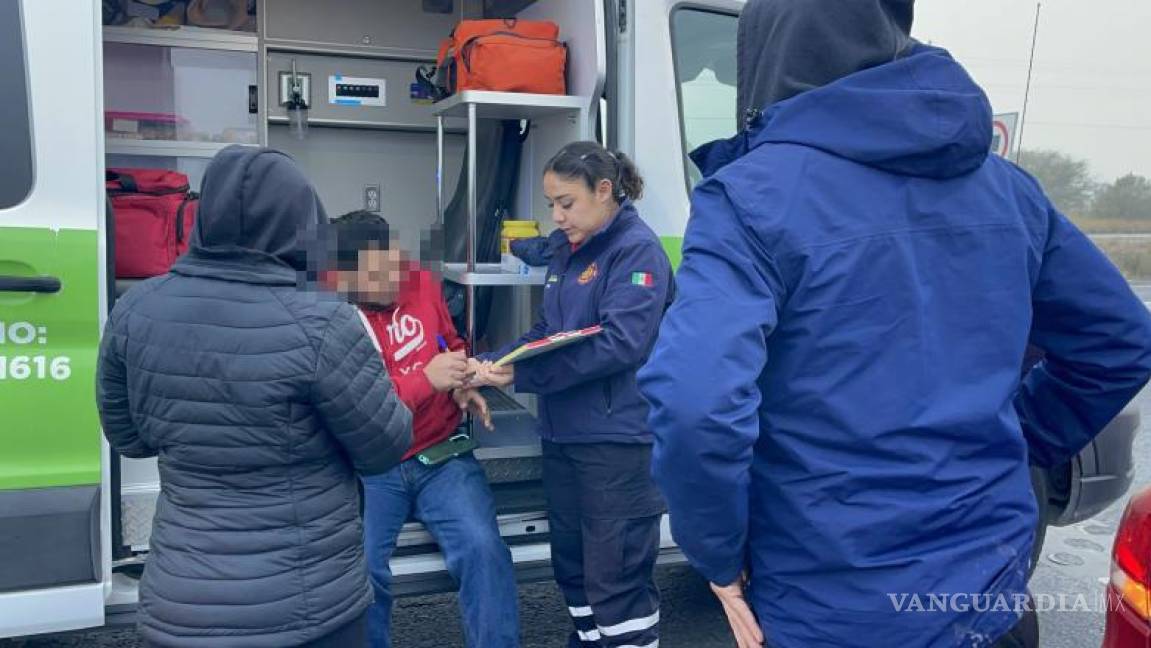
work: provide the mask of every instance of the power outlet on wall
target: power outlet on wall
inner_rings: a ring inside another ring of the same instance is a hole
[[[377,213],[381,211],[381,189],[379,184],[370,184],[364,186],[363,197],[363,207],[365,211]]]

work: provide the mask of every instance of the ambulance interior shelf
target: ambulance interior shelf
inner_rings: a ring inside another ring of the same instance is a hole
[[[477,119],[513,120],[518,119],[535,119],[574,113],[586,108],[591,101],[585,97],[566,95],[551,95],[471,90],[466,90],[434,104],[433,111],[436,116],[466,118],[474,105]]]
[[[480,120],[537,120],[570,117],[573,123],[585,116],[591,101],[588,97],[467,90],[433,104],[433,113],[436,117],[441,142],[447,118],[466,118],[470,151],[467,161],[468,186],[475,186],[477,173],[474,151],[476,123]],[[543,270],[532,269],[526,272],[507,272],[497,263],[477,263],[475,245],[478,227],[477,198],[474,194],[469,197],[468,239],[469,243],[468,261],[464,263],[447,263],[444,267],[444,276],[447,280],[471,288],[478,286],[505,286],[542,285],[545,280]],[[437,173],[438,191],[443,195],[443,173],[444,163],[442,147],[437,156]],[[441,197],[439,221],[443,225],[445,204]]]
[[[467,125],[466,187],[476,187],[478,174],[477,129],[479,120],[527,120],[533,123],[543,122],[553,126],[547,134],[534,127],[526,147],[533,147],[531,140],[545,136],[543,147],[550,150],[537,152],[538,156],[551,155],[561,144],[559,140],[577,140],[578,124],[586,120],[591,101],[588,97],[466,90],[433,104],[437,128],[437,141],[442,143],[447,120],[451,118],[465,118]],[[467,236],[466,263],[444,263],[443,273],[445,280],[464,286],[467,304],[466,338],[475,349],[476,289],[482,286],[538,286],[544,283],[545,269],[530,269],[526,272],[508,272],[498,263],[478,263],[479,219],[479,192],[471,191],[467,197]],[[480,447],[475,453],[479,459],[502,459],[538,456],[540,449],[536,419],[527,408],[507,394],[497,389],[484,389],[493,413],[494,432],[471,420],[470,431]],[[444,225],[447,204],[444,198],[444,149],[437,145],[437,163],[438,223]]]
[[[477,129],[479,120],[525,120],[531,122],[532,130],[525,144],[525,159],[546,159],[565,143],[578,139],[585,132],[593,102],[590,97],[576,96],[465,90],[433,104],[433,114],[436,118],[437,142],[442,143],[448,119],[467,119],[467,153],[465,161],[466,187],[477,187],[478,179]],[[509,272],[499,263],[479,263],[479,194],[474,190],[469,192],[466,203],[467,221],[465,263],[445,263],[443,273],[446,280],[464,287],[466,303],[466,339],[475,349],[476,337],[476,292],[478,287],[540,286],[545,282],[545,269],[524,268],[527,272]],[[538,456],[539,450],[536,419],[527,408],[505,393],[495,390],[484,390],[490,397],[506,403],[509,409],[506,413],[493,411],[494,433],[472,421],[471,432],[480,445],[475,456],[485,459]],[[438,224],[444,226],[447,204],[444,197],[444,149],[440,144],[437,148],[437,164]],[[521,167],[519,190],[524,193],[526,178],[535,179],[535,168]]]
[[[468,272],[466,263],[445,263],[443,273],[444,278],[460,285],[483,286],[543,286],[546,276],[546,268],[530,268],[525,272],[512,273],[507,271],[500,263],[476,263],[474,271]]]

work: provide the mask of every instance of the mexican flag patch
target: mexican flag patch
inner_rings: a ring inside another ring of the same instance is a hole
[[[632,285],[647,287],[653,287],[654,283],[652,274],[644,272],[633,272],[631,276],[631,281]]]

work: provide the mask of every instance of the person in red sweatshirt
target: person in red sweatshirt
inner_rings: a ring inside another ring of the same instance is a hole
[[[459,585],[460,606],[467,647],[500,648],[518,646],[518,612],[515,577],[510,552],[499,534],[493,495],[482,468],[471,452],[427,466],[419,457],[436,455],[436,447],[456,435],[464,410],[471,408],[489,428],[492,424],[484,398],[466,385],[470,377],[466,345],[455,329],[441,293],[439,282],[398,248],[386,220],[374,213],[359,211],[334,219],[336,289],[358,306],[399,395],[413,414],[413,444],[401,464],[385,474],[363,478],[366,556],[376,600],[368,615],[372,647],[389,647],[392,603],[390,560],[403,524],[411,517],[423,523],[439,544],[449,571]]]

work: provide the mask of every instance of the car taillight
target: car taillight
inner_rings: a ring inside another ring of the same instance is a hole
[[[1145,490],[1131,500],[1124,514],[1115,542],[1111,580],[1112,587],[1122,600],[1123,604],[1145,620],[1151,620],[1151,490]]]

